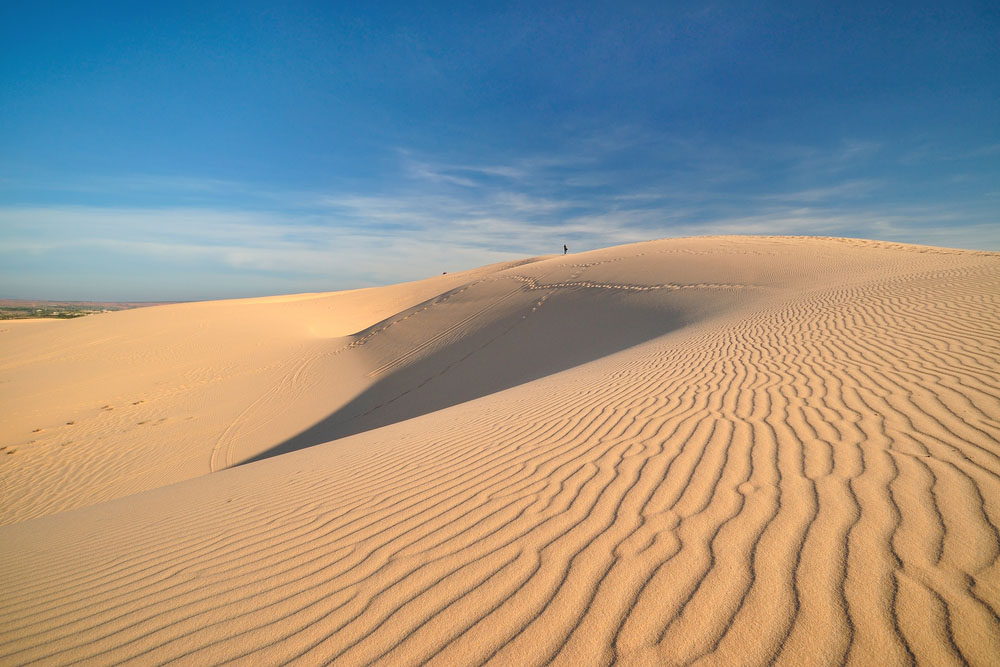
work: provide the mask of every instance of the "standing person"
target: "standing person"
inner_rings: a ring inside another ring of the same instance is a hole
[[[564,255],[566,255],[568,251],[568,247],[564,244],[563,248],[564,250]]]

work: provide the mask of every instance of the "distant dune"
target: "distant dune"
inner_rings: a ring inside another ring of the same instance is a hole
[[[998,664],[1000,641],[1000,254],[833,238],[706,237],[646,242],[575,255],[539,257],[385,288],[149,307],[62,321],[0,323],[1,489],[0,663],[195,664],[532,664]]]

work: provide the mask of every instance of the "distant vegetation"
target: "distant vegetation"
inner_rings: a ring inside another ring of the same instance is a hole
[[[116,311],[161,304],[149,302],[58,302],[15,300],[0,300],[0,320],[44,318],[71,319],[97,313]]]
[[[35,318],[60,318],[64,319],[80,317],[97,312],[102,312],[102,310],[96,310],[65,306],[51,306],[42,308],[26,307],[0,307],[0,320],[22,319]]]

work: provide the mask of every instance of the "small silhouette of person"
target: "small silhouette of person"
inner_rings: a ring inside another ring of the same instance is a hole
[[[564,255],[566,255],[568,251],[568,247],[564,244],[563,248],[564,250]]]

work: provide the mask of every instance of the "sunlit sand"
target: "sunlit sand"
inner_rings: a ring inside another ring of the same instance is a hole
[[[186,663],[499,664],[867,664],[996,664],[1000,641],[1000,254],[844,239],[776,237],[706,237],[641,243],[574,255],[538,257],[386,288],[151,307],[68,320],[0,323],[1,489],[0,663]]]

